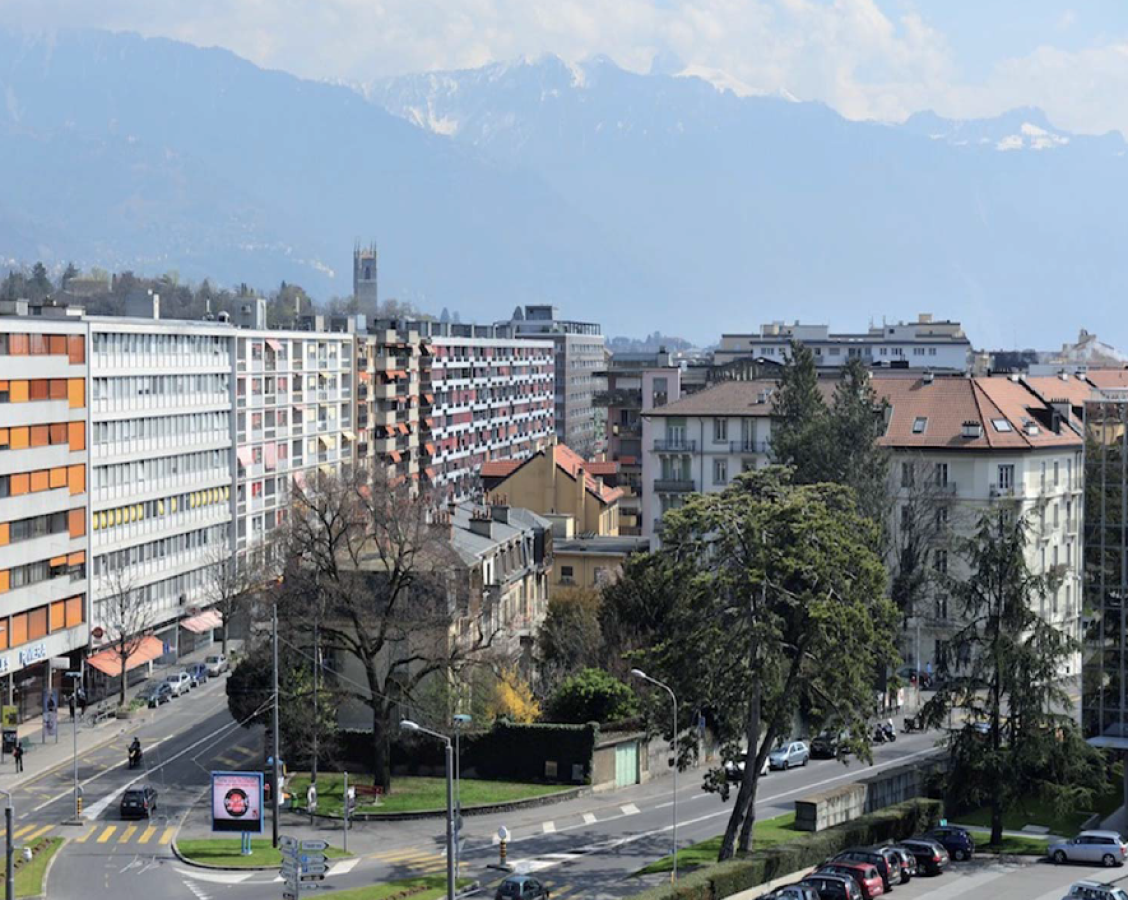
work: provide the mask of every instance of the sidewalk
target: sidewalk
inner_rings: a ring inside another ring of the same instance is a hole
[[[23,772],[16,774],[13,756],[6,754],[0,767],[0,790],[11,791],[60,767],[73,765],[75,744],[73,722],[65,705],[60,710],[56,740],[43,741],[42,716],[34,717],[19,726],[18,733],[25,750]],[[147,710],[131,719],[109,718],[93,726],[94,716],[100,708],[116,708],[117,695],[98,704],[89,706],[85,715],[80,718],[77,740],[78,756],[82,756],[151,722],[155,711]],[[154,668],[152,678],[126,690],[127,703],[153,681],[162,679],[166,674],[203,661],[205,657],[219,652],[217,643],[182,657],[177,663]]]

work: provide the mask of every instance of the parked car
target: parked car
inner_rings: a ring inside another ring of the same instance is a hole
[[[896,673],[901,679],[909,684],[916,686],[919,680],[920,688],[926,690],[931,688],[933,683],[932,676],[925,671],[915,669],[914,667],[906,665],[899,668]]]
[[[892,890],[893,886],[901,881],[901,870],[899,857],[894,854],[887,855],[880,850],[873,848],[850,848],[833,857],[831,862],[850,862],[865,863],[873,866],[877,869],[881,876],[883,887],[886,892]]]
[[[934,876],[940,875],[947,866],[950,860],[949,854],[944,846],[938,842],[927,838],[911,838],[901,842],[898,846],[903,847],[916,858],[918,874],[926,874]]]
[[[550,894],[546,887],[538,880],[528,875],[512,875],[503,880],[499,885],[495,894],[495,900],[549,900]]]
[[[819,900],[863,900],[861,890],[853,877],[825,872],[815,872],[803,879],[802,883],[811,885],[818,892]]]
[[[906,882],[918,874],[919,870],[917,858],[911,851],[904,847],[897,845],[887,845],[886,849],[891,850],[897,853],[901,861],[902,877],[902,883]]]
[[[891,874],[895,869],[897,876],[897,883],[903,884],[909,882],[912,876],[911,869],[915,869],[915,860],[907,863],[899,850],[888,846],[875,847],[877,852],[883,855],[890,867]],[[906,853],[905,856],[911,859],[911,855]]]
[[[173,696],[178,697],[187,692],[191,689],[192,683],[191,677],[186,671],[183,671],[166,676],[165,682],[171,688]]]
[[[724,768],[727,780],[732,781],[739,781],[743,776],[747,754],[742,754],[735,760],[729,760],[724,763]],[[769,760],[765,759],[761,772],[761,776],[768,774],[770,766]]]
[[[139,698],[145,701],[148,707],[154,708],[171,700],[173,695],[172,687],[166,681],[162,681],[151,684],[144,688],[138,695]]]
[[[186,670],[193,682],[193,687],[206,684],[209,679],[209,674],[208,669],[205,663],[197,663],[189,666]]]
[[[120,802],[120,815],[122,819],[143,818],[151,818],[157,807],[157,790],[149,785],[136,785],[126,789]]]
[[[795,766],[806,766],[810,758],[810,749],[805,741],[792,741],[770,752],[768,758],[770,768],[785,770]]]
[[[818,734],[810,743],[810,757],[820,759],[830,759],[837,758],[840,752],[849,753],[843,748],[849,737],[846,732],[833,729],[826,729]]]
[[[1055,843],[1048,848],[1048,855],[1055,863],[1080,862],[1099,864],[1109,867],[1123,865],[1128,855],[1128,846],[1120,834],[1114,831],[1082,831],[1076,838]]]
[[[1074,883],[1070,888],[1069,892],[1063,900],[1128,900],[1128,892],[1114,885],[1085,880]]]
[[[206,666],[209,676],[216,677],[229,670],[229,663],[226,656],[220,654],[218,655],[210,655],[206,657],[204,665]]]
[[[965,829],[955,826],[940,826],[929,831],[925,836],[938,842],[947,850],[951,858],[957,861],[970,860],[974,853],[974,842],[969,832]]]
[[[764,900],[821,900],[819,893],[813,886],[801,882],[780,887],[765,895]]]
[[[863,900],[871,900],[885,893],[882,876],[874,865],[868,863],[851,861],[830,862],[819,868],[816,874],[825,873],[848,876],[854,879],[861,893]]]

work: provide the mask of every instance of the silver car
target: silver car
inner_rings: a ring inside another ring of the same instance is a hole
[[[190,690],[192,686],[192,681],[191,676],[186,672],[182,671],[180,672],[166,676],[165,681],[171,689],[174,696],[178,697]]]
[[[772,751],[769,755],[769,764],[772,769],[788,769],[795,766],[806,766],[810,758],[810,749],[805,741],[791,741]]]
[[[1051,844],[1048,849],[1048,855],[1056,863],[1077,862],[1099,864],[1109,867],[1123,864],[1128,856],[1128,846],[1120,834],[1114,831],[1094,831],[1082,831],[1078,836],[1072,839]]]
[[[1072,885],[1069,892],[1063,900],[1128,900],[1128,894],[1122,889],[1109,884],[1092,881],[1081,881]]]

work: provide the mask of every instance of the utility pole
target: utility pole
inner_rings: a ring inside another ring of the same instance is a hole
[[[14,837],[14,814],[13,799],[10,792],[0,790],[0,794],[4,795],[7,801],[5,812],[6,840],[6,848],[5,855],[6,859],[5,882],[5,900],[15,900]]]
[[[279,707],[278,658],[278,639],[277,604],[275,603],[272,616],[273,694],[273,747],[272,828],[272,845],[277,849],[279,842],[279,820],[281,787],[280,780],[280,774]]]
[[[311,785],[316,786],[318,771],[319,739],[320,722],[319,717],[319,678],[321,661],[320,660],[319,635],[319,608],[315,611],[314,630],[314,645],[313,652],[314,656],[313,679],[313,736],[312,743],[313,747],[311,769]]]

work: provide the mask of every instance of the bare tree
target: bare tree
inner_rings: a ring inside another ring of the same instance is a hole
[[[389,483],[377,474],[359,473],[347,479],[320,477],[295,491],[281,600],[289,626],[311,633],[316,611],[321,611],[319,630],[323,648],[337,655],[342,670],[350,659],[360,667],[358,682],[338,677],[339,689],[371,709],[373,730],[372,761],[375,785],[390,788],[390,747],[397,716],[414,703],[416,693],[432,675],[451,673],[490,649],[495,633],[485,592],[472,589],[466,566],[451,545],[449,515],[437,509],[431,498],[418,496],[406,485]]]
[[[225,656],[228,652],[230,625],[239,617],[250,611],[258,595],[277,579],[278,573],[274,555],[269,547],[260,552],[237,555],[233,554],[225,541],[210,547],[207,570],[202,592],[205,604],[218,613],[223,625],[222,651]]]
[[[154,624],[153,610],[141,590],[136,587],[132,577],[120,564],[105,575],[111,595],[99,601],[100,621],[106,636],[108,646],[119,660],[120,668],[119,705],[125,706],[126,698],[128,660],[140,647]]]

